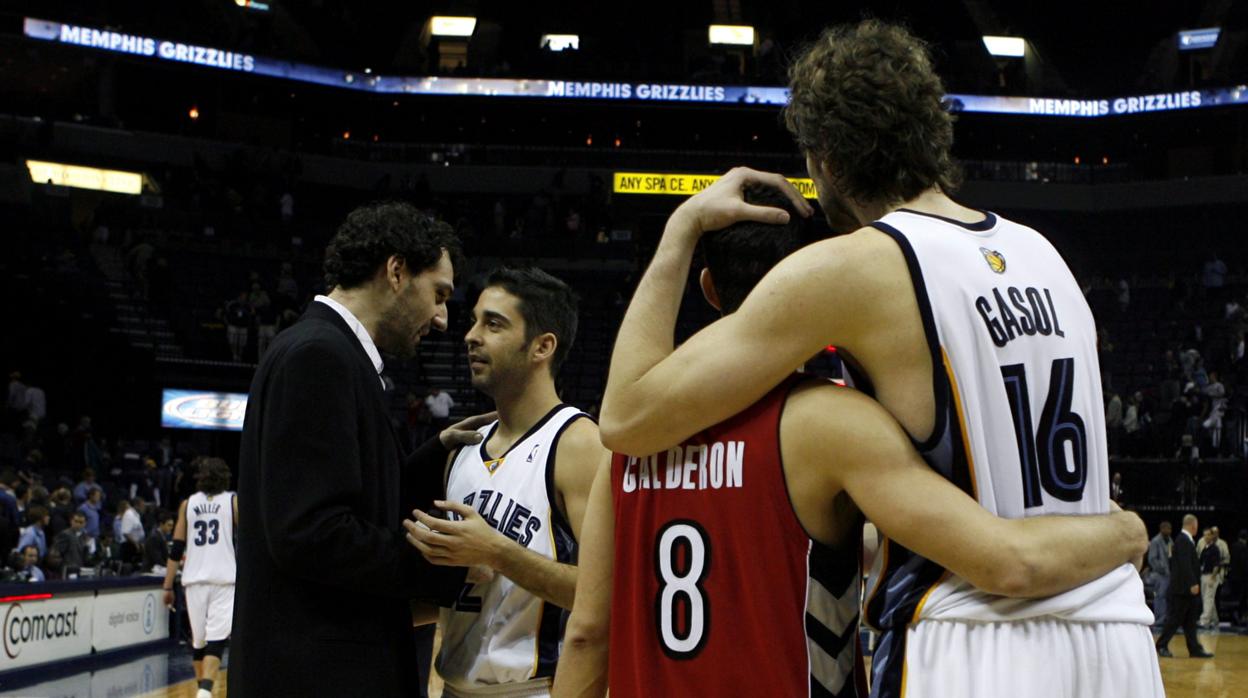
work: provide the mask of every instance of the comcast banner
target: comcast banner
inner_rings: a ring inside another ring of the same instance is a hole
[[[92,628],[95,592],[83,594],[65,595],[43,600],[17,601],[1,605],[4,653],[0,657],[0,672],[67,658],[90,654],[92,646]]]

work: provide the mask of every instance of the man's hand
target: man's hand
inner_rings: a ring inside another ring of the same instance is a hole
[[[682,227],[696,239],[706,232],[722,229],[734,223],[746,220],[772,224],[783,224],[788,222],[789,214],[781,209],[747,204],[744,199],[744,190],[747,185],[756,184],[771,186],[783,192],[802,216],[811,216],[813,209],[792,184],[780,174],[761,172],[745,167],[738,167],[731,170],[705,189],[691,197],[679,206],[671,217],[685,223]]]
[[[173,611],[174,607],[175,596],[173,590],[164,590],[163,595],[163,602],[165,607]]]
[[[1190,593],[1195,596],[1200,594],[1200,589],[1199,584],[1190,586]]]
[[[406,520],[402,523],[407,531],[406,539],[431,563],[436,565],[469,567],[478,566],[497,568],[500,547],[511,542],[492,527],[470,506],[458,502],[434,501],[434,505],[443,510],[453,512],[463,518],[458,521],[451,521],[431,516],[419,510],[412,511],[416,521]]]
[[[483,436],[475,430],[499,418],[496,411],[467,418],[448,427],[439,433],[439,440],[448,451],[462,445],[473,445],[481,442]]]

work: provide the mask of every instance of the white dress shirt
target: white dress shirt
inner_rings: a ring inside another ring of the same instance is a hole
[[[384,366],[382,358],[375,344],[367,330],[353,313],[347,308],[333,299],[323,295],[314,296],[314,301],[320,302],[328,306],[341,316],[360,342],[375,367],[384,392],[385,388],[385,381],[380,377]]]

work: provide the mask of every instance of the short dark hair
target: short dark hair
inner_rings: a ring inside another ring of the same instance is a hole
[[[80,510],[75,510],[70,517],[71,521],[75,518],[81,518],[85,520],[86,516],[84,512]]]
[[[557,375],[575,341],[578,324],[579,297],[565,282],[536,267],[520,268],[498,267],[487,276],[484,288],[499,287],[519,299],[519,310],[525,322],[525,341],[529,342],[538,335],[549,332],[555,335],[558,342],[550,364],[551,375]]]
[[[37,506],[31,506],[27,509],[26,514],[27,523],[30,525],[39,525],[45,517],[49,516],[49,510],[45,507],[35,505]]]
[[[735,312],[757,284],[777,263],[812,240],[810,221],[796,211],[789,199],[775,187],[753,185],[746,188],[745,199],[748,203],[780,208],[789,212],[789,222],[785,224],[772,224],[749,221],[741,221],[721,230],[708,233],[702,237],[701,244],[704,260],[710,272],[724,314]]]
[[[460,253],[458,238],[450,226],[425,214],[410,204],[399,202],[376,202],[359,207],[347,215],[326,249],[324,265],[325,282],[329,286],[350,289],[359,287],[374,277],[383,263],[394,254],[402,259],[411,273],[417,274],[436,265],[445,249],[455,262]]]
[[[174,515],[169,511],[162,508],[156,516],[157,524],[158,526],[162,525],[168,521],[174,520]]]
[[[202,457],[198,460],[195,478],[199,490],[209,495],[214,495],[225,491],[229,484],[231,475],[229,467],[223,459],[215,457]]]
[[[791,99],[784,111],[786,125],[803,151],[829,166],[836,186],[852,199],[859,201],[906,201],[935,185],[950,194],[960,182],[960,172],[950,154],[953,138],[953,117],[942,101],[945,93],[941,80],[934,72],[927,44],[901,26],[868,19],[857,24],[829,28],[799,56],[789,69]]]

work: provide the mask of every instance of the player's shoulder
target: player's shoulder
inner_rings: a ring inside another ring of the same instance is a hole
[[[557,446],[559,452],[574,451],[590,452],[603,450],[598,424],[584,412],[572,417],[562,429]]]
[[[895,419],[876,401],[860,391],[822,379],[812,378],[795,384],[787,397],[782,415],[782,429],[803,434],[806,439],[825,443],[839,440],[843,435],[858,438],[895,426]]]

